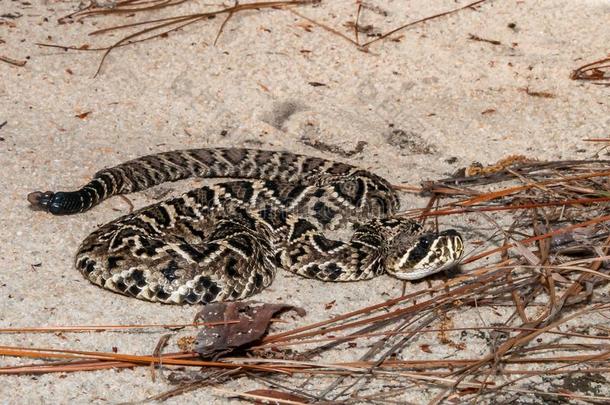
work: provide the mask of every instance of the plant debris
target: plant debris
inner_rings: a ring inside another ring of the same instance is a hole
[[[228,302],[226,303],[215,303],[206,305],[195,318],[194,322],[203,321],[203,322],[238,321],[238,322],[215,327],[203,329],[196,338],[194,351],[198,353],[204,358],[217,358],[231,352],[245,348],[260,340],[267,331],[272,317],[280,313],[291,310],[295,311],[300,316],[305,316],[305,310],[300,308],[285,304],[273,304],[249,302]]]
[[[2,55],[0,55],[0,61],[16,66],[21,67],[25,66],[27,62],[26,60],[19,60]]]
[[[572,72],[570,76],[571,80],[576,80],[594,82],[594,84],[605,85],[610,85],[610,56],[584,65],[579,67]]]
[[[543,91],[533,91],[528,87],[521,89],[522,91],[528,95],[533,97],[546,98],[551,99],[549,98],[554,98],[557,96],[554,94],[549,92]]]
[[[206,4],[207,7],[219,7],[211,11],[152,19],[138,22],[112,26],[91,32],[91,36],[103,35],[111,36],[118,31],[136,30],[108,46],[93,47],[88,44],[77,46],[71,46],[43,43],[37,43],[38,46],[61,48],[65,50],[86,51],[102,51],[103,55],[95,75],[99,74],[108,54],[116,48],[147,41],[157,38],[166,38],[173,33],[191,25],[212,20],[219,16],[225,16],[218,29],[213,44],[216,45],[225,27],[232,17],[241,12],[269,9],[274,10],[285,10],[305,20],[308,24],[297,24],[310,33],[313,26],[319,27],[334,35],[342,38],[353,44],[361,51],[366,51],[375,43],[383,40],[400,41],[401,37],[393,37],[399,32],[411,27],[468,9],[472,10],[489,0],[478,0],[463,6],[407,23],[384,33],[378,32],[371,26],[361,26],[359,21],[362,10],[367,10],[380,15],[387,15],[387,12],[376,6],[358,1],[358,5],[355,22],[346,25],[354,34],[354,39],[336,29],[312,19],[301,13],[296,11],[297,7],[321,5],[323,0],[286,0],[284,1],[261,1],[241,4],[237,2],[232,6],[219,6]],[[192,0],[118,0],[102,3],[94,0],[86,4],[77,11],[59,19],[59,24],[65,24],[79,19],[112,16],[127,18],[132,17],[138,13],[152,13],[184,4]],[[367,42],[361,44],[359,36],[360,31],[374,38]]]
[[[482,38],[478,36],[473,34],[469,34],[468,39],[470,40],[489,43],[493,45],[501,45],[501,42],[497,40],[493,40]]]

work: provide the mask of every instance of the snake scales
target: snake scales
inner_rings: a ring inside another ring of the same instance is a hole
[[[386,272],[400,279],[415,280],[440,271],[458,262],[463,250],[462,238],[455,230],[448,230],[438,233],[425,233],[415,221],[395,216],[400,205],[398,197],[386,180],[368,171],[342,163],[285,152],[232,148],[212,148],[165,152],[138,158],[98,172],[88,184],[73,192],[32,192],[27,198],[34,207],[58,215],[79,213],[88,210],[110,196],[135,192],[166,182],[193,177],[224,177],[242,179],[194,189],[180,196],[142,208],[104,225],[89,235],[81,244],[75,257],[75,266],[91,282],[106,289],[145,300],[177,304],[189,304],[242,299],[258,292],[271,284],[278,267],[305,277],[326,281],[351,281],[368,279]],[[349,223],[355,228],[348,242],[328,239],[322,231],[336,229]]]

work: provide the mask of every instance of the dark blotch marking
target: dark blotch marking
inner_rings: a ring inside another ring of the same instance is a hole
[[[212,282],[210,278],[205,276],[200,278],[197,284],[197,288],[198,287],[202,290],[207,290],[212,284]]]
[[[257,291],[263,287],[263,276],[260,274],[256,274],[254,278],[254,284]]]
[[[224,219],[218,221],[212,233],[210,234],[209,238],[211,241],[225,239],[230,237],[234,234],[244,230],[243,225],[236,223],[231,220],[222,218]]]
[[[145,231],[146,234],[151,235],[156,235],[160,233],[148,222],[139,217],[135,217],[130,220],[131,224]]]
[[[157,299],[158,298],[162,301],[164,301],[168,299],[171,295],[163,290],[160,290],[156,292]]]
[[[438,235],[423,235],[419,240],[417,245],[410,253],[408,259],[411,262],[417,262],[424,258],[427,254],[432,243],[437,236]]]
[[[315,190],[313,194],[314,197],[319,198],[323,197],[327,191],[322,188],[318,188],[320,189]]]
[[[178,216],[188,218],[196,218],[196,214],[192,207],[189,206],[185,204],[180,200],[175,200],[177,201],[171,201],[171,204],[175,211]],[[170,203],[169,201],[168,204]]]
[[[324,251],[327,252],[334,249],[341,247],[343,244],[343,242],[332,240],[327,238],[322,235],[314,235],[313,238],[314,242]]]
[[[283,202],[287,205],[291,203],[302,194],[302,193],[307,187],[308,186],[298,184],[300,185],[295,185],[292,187]]]
[[[245,202],[249,202],[253,195],[254,191],[251,183],[244,181],[238,181],[232,182],[222,183],[222,186],[226,193],[232,197],[240,200]]]
[[[200,252],[191,245],[186,243],[184,243],[179,245],[180,249],[188,254],[191,259],[196,262],[198,262],[202,261],[205,257],[205,255]]]
[[[291,235],[289,237],[289,241],[291,242],[296,240],[302,236],[307,232],[311,230],[318,230],[315,226],[308,221],[304,219],[298,219],[298,221],[294,224]]]
[[[253,255],[252,242],[252,238],[242,234],[243,235],[236,235],[227,240],[228,244],[234,248],[242,252],[247,256]]]
[[[158,205],[151,209],[144,212],[145,215],[155,220],[157,224],[163,227],[169,226],[171,222],[170,216],[166,208],[160,205]]]
[[[88,274],[90,274],[95,268],[96,262],[92,260],[88,260],[85,268],[85,272]]]
[[[331,263],[326,266],[326,271],[330,280],[335,280],[339,278],[343,272],[343,270],[338,266],[334,263]]]
[[[231,278],[235,278],[238,276],[238,272],[237,267],[238,262],[235,258],[231,257],[230,256],[227,260],[225,267],[225,273]]]
[[[135,282],[138,287],[143,288],[147,283],[144,277],[144,274],[142,270],[137,269],[132,272],[131,276],[132,278]]]
[[[144,256],[151,257],[156,255],[157,249],[163,246],[163,242],[155,239],[151,239],[143,237],[139,240],[142,246],[134,251],[135,256]],[[134,241],[129,241],[132,242]]]
[[[170,283],[176,279],[178,278],[175,274],[178,269],[179,268],[177,263],[175,260],[171,260],[166,267],[161,270],[161,272],[164,276]]]
[[[299,197],[308,186],[301,184],[283,183],[279,183],[275,181],[266,181],[265,186],[268,190],[272,190],[272,193],[275,198],[279,200],[281,204],[287,206],[291,204],[295,199]]]
[[[77,269],[84,270],[86,266],[88,258],[81,258],[81,259],[77,261],[76,265]]]
[[[189,303],[192,304],[196,303],[199,299],[199,295],[194,292],[195,291],[192,291],[183,298]]]
[[[316,172],[325,162],[325,160],[318,158],[307,158],[303,163],[302,167],[304,172]]]
[[[332,209],[321,202],[317,202],[314,206],[314,212],[313,216],[325,227],[332,221],[336,214]]]
[[[108,270],[112,270],[118,267],[118,263],[125,259],[121,256],[109,256],[107,262],[107,268]]]
[[[297,263],[301,257],[302,257],[308,253],[303,247],[299,246],[298,248],[294,250],[289,252],[290,261],[293,263]]]
[[[258,212],[261,219],[271,226],[275,231],[286,224],[286,219],[288,215],[286,211],[278,209],[275,207],[270,206],[266,206],[266,207]]]
[[[217,284],[212,282],[209,288],[209,294],[215,298],[216,298],[219,293],[220,293],[221,289]]]
[[[128,288],[126,284],[121,280],[122,281],[119,281],[115,284],[116,288],[120,291],[125,292],[127,289]]]
[[[135,297],[136,296],[141,292],[141,290],[137,285],[133,285],[126,291]]]
[[[117,232],[117,233],[112,241],[110,245],[110,249],[117,249],[121,246],[123,245],[123,240],[129,238],[130,238],[140,234],[133,229],[131,228],[124,228]]]
[[[215,296],[209,293],[205,293],[207,294],[204,294],[201,300],[202,303],[208,303],[212,302],[212,301],[215,297]]]
[[[188,197],[191,198],[197,203],[202,205],[202,208],[208,208],[213,205],[214,198],[215,192],[210,188],[205,186],[200,188],[189,191],[187,194]]]
[[[236,166],[237,166],[243,163],[246,158],[246,154],[244,150],[236,148],[237,149],[225,149],[223,152],[223,157],[231,163]]]
[[[206,239],[205,238],[205,233],[202,231],[195,228],[194,227],[191,223],[187,222],[183,222],[181,225],[185,228],[194,236],[202,240]]]
[[[319,266],[317,265],[311,265],[313,266],[309,266],[306,272],[306,276],[312,278],[316,278],[317,274],[320,273],[321,270]]]

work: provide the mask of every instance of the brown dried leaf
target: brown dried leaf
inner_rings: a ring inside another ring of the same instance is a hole
[[[232,322],[227,324],[203,329],[197,336],[194,351],[198,353],[205,358],[216,358],[239,349],[243,349],[260,340],[267,331],[272,317],[282,312],[293,310],[300,316],[306,315],[305,309],[285,304],[273,304],[249,302],[229,302],[227,303],[215,303],[206,305],[196,316],[194,322]]]

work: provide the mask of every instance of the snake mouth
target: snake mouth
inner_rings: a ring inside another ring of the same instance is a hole
[[[399,279],[406,280],[417,280],[448,269],[457,265],[464,251],[464,246],[462,237],[457,231],[450,229],[437,234],[432,233],[422,235],[417,242],[387,268],[388,273]]]

